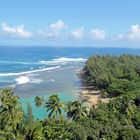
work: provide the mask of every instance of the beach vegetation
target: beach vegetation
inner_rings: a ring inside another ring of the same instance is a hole
[[[140,57],[136,56],[128,55],[123,55],[121,56],[96,56],[90,57],[86,64],[84,68],[84,73],[82,76],[82,82],[86,83],[87,85],[91,85],[98,89],[101,89],[103,98],[107,96],[113,98],[107,103],[100,102],[95,106],[85,106],[85,103],[80,101],[70,101],[67,103],[62,102],[57,94],[51,95],[47,100],[40,96],[35,97],[35,104],[38,108],[43,107],[48,114],[44,119],[40,120],[34,117],[32,111],[32,107],[27,103],[27,111],[23,111],[21,103],[19,102],[19,98],[15,96],[13,90],[9,89],[4,89],[0,90],[0,140],[140,140]]]

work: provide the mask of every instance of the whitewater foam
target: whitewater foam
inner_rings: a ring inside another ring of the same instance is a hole
[[[32,78],[30,81],[30,83],[37,84],[41,83],[43,80],[38,78]]]
[[[80,58],[71,58],[65,57],[60,57],[60,58],[44,61],[46,60],[44,60],[36,62],[30,62],[16,61],[0,61],[1,64],[12,64],[27,65],[37,65],[44,64],[51,65],[55,65],[59,63],[64,65],[65,63],[72,62],[84,62],[88,59]],[[31,69],[33,68],[32,66]]]
[[[18,83],[15,84],[24,84],[29,82],[31,80],[26,76],[21,76],[17,78],[14,80]]]
[[[80,58],[72,58],[60,57],[62,58],[54,59],[53,58],[54,61],[63,62],[82,62],[87,60],[88,59]]]
[[[63,64],[63,65],[69,62],[84,62],[88,59],[80,58],[73,58],[59,57],[61,58],[53,59],[50,61],[39,61],[40,63],[49,65],[52,64],[52,65],[55,64]]]
[[[40,69],[29,71],[16,73],[0,73],[0,76],[17,76],[26,74],[30,74],[38,72],[46,71],[60,68],[62,66],[54,66],[56,67],[52,67]]]
[[[16,61],[0,61],[1,64],[16,64],[27,65],[38,64],[40,63],[32,62],[28,62]]]

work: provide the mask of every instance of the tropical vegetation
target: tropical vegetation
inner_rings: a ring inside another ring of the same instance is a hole
[[[99,102],[98,106],[87,107],[83,102],[79,101],[70,101],[66,103],[61,101],[57,94],[51,96],[47,99],[45,99],[41,96],[37,96],[34,101],[36,106],[39,108],[40,107],[45,109],[48,115],[43,120],[35,119],[33,115],[31,106],[28,104],[27,110],[28,111],[24,112],[18,98],[11,89],[2,89],[0,92],[0,140],[140,140],[140,56],[123,55],[121,56],[94,56],[90,58],[87,62],[83,70],[82,77],[83,83],[87,85],[91,85],[96,88],[100,88],[101,89],[109,95],[107,96],[112,98],[109,103],[105,103]]]

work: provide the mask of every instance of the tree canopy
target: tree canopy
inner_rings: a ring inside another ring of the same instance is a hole
[[[83,70],[82,79],[83,83],[86,83],[87,85],[91,85],[95,87],[96,88],[102,89],[106,91],[110,94],[114,94],[119,95],[125,93],[129,92],[127,91],[132,91],[140,88],[140,57],[138,56],[131,55],[111,56],[108,55],[104,56],[100,56],[96,55],[98,56],[93,56],[88,59],[85,66]]]
[[[28,103],[28,108],[26,114],[23,110],[18,98],[11,89],[6,89],[0,90],[0,140],[140,140],[140,57],[136,56],[126,55],[121,56],[96,56],[90,57],[86,64],[84,68],[84,73],[83,78],[84,82],[89,85],[93,85],[97,88],[101,88],[110,94],[117,94],[109,103],[104,103],[100,102],[96,107],[88,107],[83,105],[83,102],[77,101],[69,101],[68,103],[64,104],[56,94],[51,96],[46,100],[41,96],[35,97],[35,105],[40,108],[42,105],[49,115],[42,120],[35,119],[32,113],[32,107]]]

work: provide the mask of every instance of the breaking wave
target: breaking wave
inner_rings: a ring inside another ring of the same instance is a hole
[[[39,64],[39,63],[32,62],[28,62],[16,61],[0,61],[1,64],[17,64],[26,65]]]
[[[31,78],[33,77],[29,78],[28,76],[19,76],[19,77],[15,79],[17,85],[22,84],[30,83],[37,84],[42,82],[43,80],[39,78]]]
[[[54,66],[56,67],[52,67],[40,69],[29,71],[22,72],[16,73],[0,73],[0,76],[17,76],[26,74],[30,74],[38,72],[46,71],[60,68],[62,66]]]
[[[54,65],[59,63],[60,64],[71,62],[84,62],[88,59],[82,58],[74,58],[60,57],[60,58],[48,60],[46,60],[35,62],[30,62],[16,61],[0,61],[0,64],[12,64],[27,65],[40,65],[41,64]]]
[[[64,64],[70,62],[84,62],[88,59],[80,58],[72,58],[60,57],[62,58],[54,59],[51,61],[39,61],[40,63],[49,65],[50,64]]]
[[[14,80],[18,83],[15,84],[24,84],[29,82],[31,80],[26,76],[21,76],[17,78]]]

